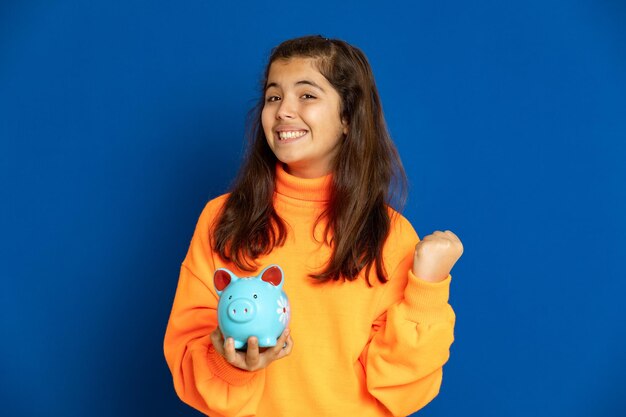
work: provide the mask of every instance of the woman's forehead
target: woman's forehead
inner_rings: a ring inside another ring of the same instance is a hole
[[[309,84],[324,90],[329,84],[328,80],[319,70],[317,64],[318,59],[306,57],[295,57],[287,59],[278,59],[272,62],[270,66],[266,83],[266,89],[274,86],[279,87],[284,87],[301,84]]]

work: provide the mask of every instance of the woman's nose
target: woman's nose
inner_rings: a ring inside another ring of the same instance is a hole
[[[296,109],[294,104],[291,99],[284,98],[281,102],[276,115],[277,119],[287,119],[294,118],[296,114]]]

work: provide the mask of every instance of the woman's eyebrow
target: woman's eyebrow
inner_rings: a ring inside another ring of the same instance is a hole
[[[308,80],[304,79],[306,80],[301,80],[297,82],[296,81],[296,85],[309,85],[322,91],[323,92],[325,92],[323,88],[316,83],[312,81]]]
[[[320,91],[325,92],[325,90],[319,85],[313,81],[305,79],[296,82],[295,85],[309,85],[320,90]],[[266,91],[270,88],[275,87],[280,88],[279,84],[275,82],[270,82],[272,83],[267,84],[265,88],[265,92]]]

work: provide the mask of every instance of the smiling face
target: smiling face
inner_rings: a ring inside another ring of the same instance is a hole
[[[265,102],[262,112],[262,125],[268,144],[279,161],[285,164],[287,172],[295,176],[306,178],[314,178],[326,175],[331,171],[333,159],[339,148],[340,142],[347,133],[349,125],[340,118],[341,99],[338,93],[325,77],[316,68],[315,59],[296,57],[286,60],[278,59],[271,64],[265,90]]]

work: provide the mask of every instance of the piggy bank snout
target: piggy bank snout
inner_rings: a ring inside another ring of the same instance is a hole
[[[227,310],[227,314],[229,319],[235,322],[242,323],[250,321],[254,318],[256,313],[255,304],[249,300],[244,298],[240,298],[232,301],[228,306]]]

